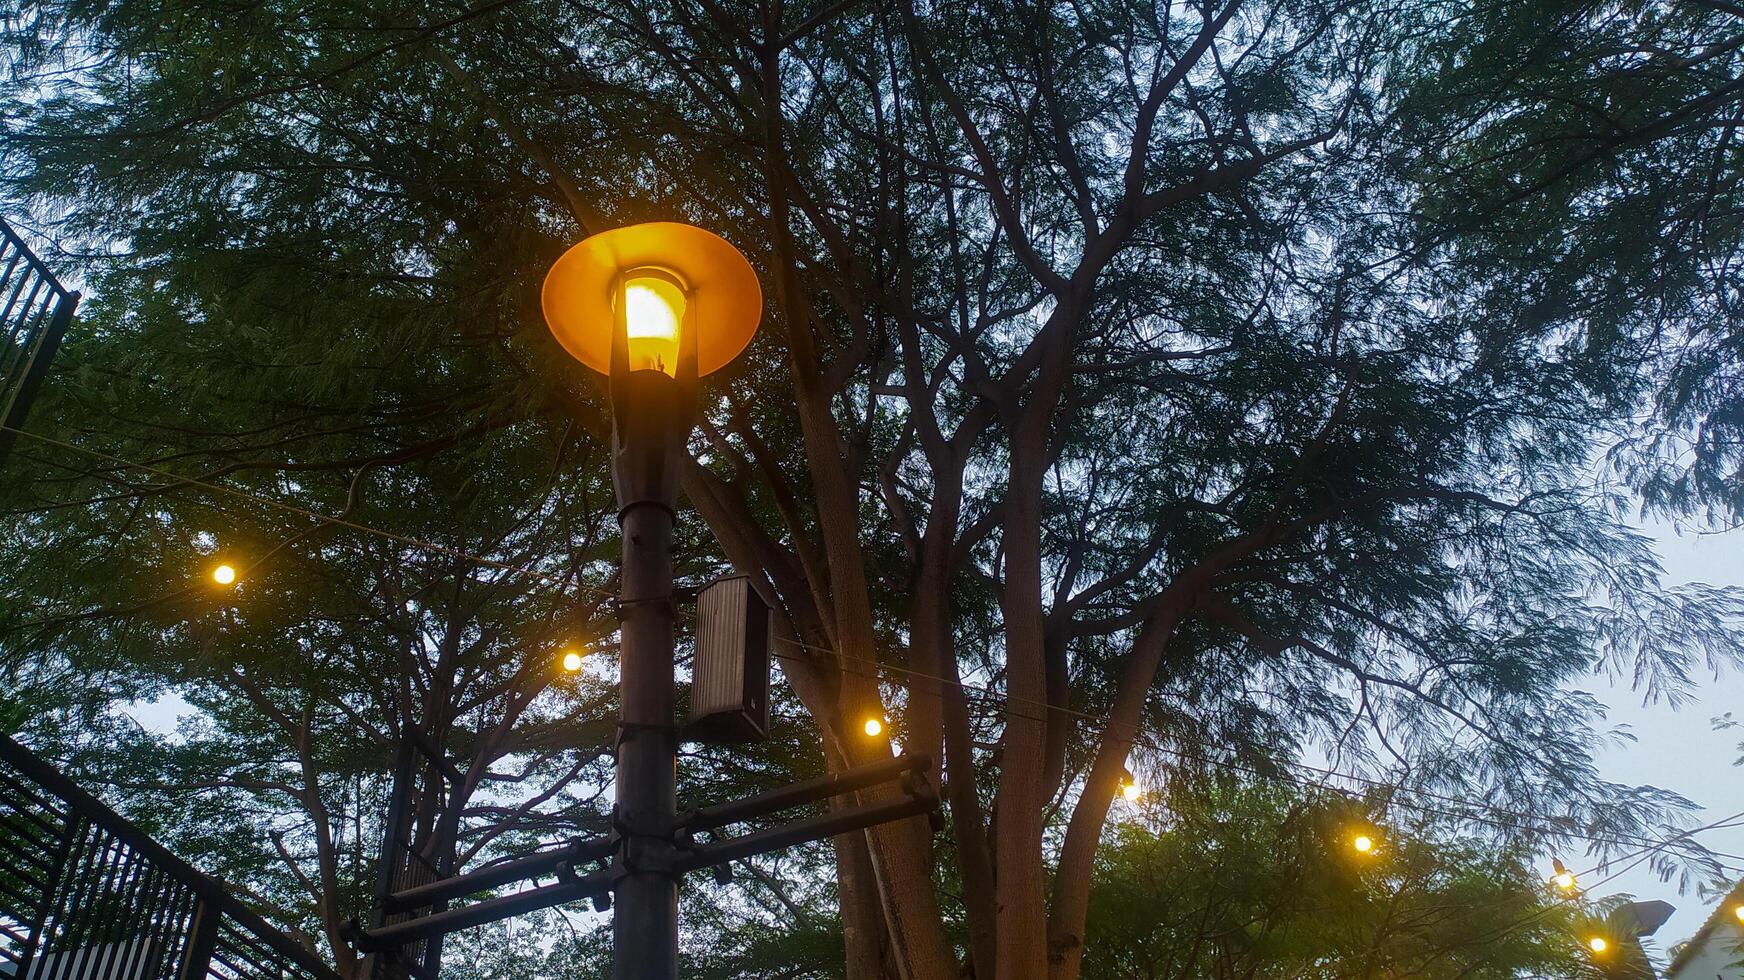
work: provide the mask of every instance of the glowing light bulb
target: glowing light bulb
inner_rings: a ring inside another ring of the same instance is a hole
[[[1564,871],[1555,875],[1552,880],[1555,885],[1565,891],[1571,891],[1575,888],[1577,881],[1575,875],[1570,872]]]
[[[657,370],[670,376],[675,374],[678,354],[680,330],[685,308],[685,298],[679,287],[663,278],[648,276],[628,279],[625,283],[622,296],[630,370]]]
[[[236,582],[237,574],[236,569],[228,563],[216,565],[212,570],[211,577],[216,584],[228,586]]]
[[[572,673],[580,670],[583,660],[581,654],[572,650],[565,653],[562,658],[562,665],[564,670]]]
[[[1372,837],[1358,834],[1352,841],[1352,845],[1357,852],[1366,854],[1373,851],[1375,843]]]
[[[1601,937],[1594,936],[1589,939],[1587,944],[1594,953],[1603,953],[1608,949],[1609,945],[1608,941]]]
[[[1130,802],[1137,802],[1142,794],[1142,788],[1134,781],[1129,780],[1123,782],[1121,786],[1121,791],[1124,798]]]
[[[863,725],[863,731],[869,737],[877,737],[883,732],[884,726],[882,720],[875,717],[866,719]]]

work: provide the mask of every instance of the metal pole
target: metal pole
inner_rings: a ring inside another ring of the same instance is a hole
[[[621,840],[614,868],[614,976],[620,980],[676,980],[678,974],[677,873],[673,866],[675,853],[677,732],[674,721],[674,653],[671,545],[678,466],[691,423],[689,385],[656,371],[626,372],[612,379],[614,422],[614,473],[623,546],[619,599],[620,639],[620,721],[617,741],[615,828]]]
[[[674,514],[664,506],[651,500],[632,502],[620,515],[623,537],[621,606],[620,729],[616,767],[618,816],[625,839],[626,869],[614,896],[615,976],[620,980],[677,980],[677,886],[669,866],[650,871],[640,867],[670,861],[672,830],[676,815],[676,756],[670,542]]]

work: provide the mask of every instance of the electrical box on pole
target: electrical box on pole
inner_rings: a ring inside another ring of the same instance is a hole
[[[687,736],[710,742],[739,742],[766,739],[769,725],[770,659],[770,609],[752,587],[750,578],[738,576],[718,580],[699,592],[690,712],[686,729]]]

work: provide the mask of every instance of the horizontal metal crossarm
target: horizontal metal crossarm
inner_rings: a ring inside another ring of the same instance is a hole
[[[659,870],[676,876],[783,848],[934,812],[940,806],[937,794],[925,777],[931,758],[919,754],[899,757],[793,785],[739,801],[689,811],[678,820],[679,843],[660,860]],[[354,934],[356,946],[366,952],[392,949],[486,923],[610,893],[624,872],[621,854],[612,866],[577,877],[574,867],[613,856],[622,839],[613,837],[584,841],[506,861],[466,874],[409,889],[391,895],[391,910],[402,911],[465,896],[490,887],[556,873],[558,882]],[[706,844],[691,843],[691,835],[864,789],[901,778],[903,794],[899,799],[855,805],[836,811]]]
[[[609,868],[572,880],[535,888],[410,920],[358,932],[355,937],[357,947],[366,952],[388,950],[421,940],[520,915],[608,893],[612,887],[612,873]]]
[[[508,895],[359,933],[356,938],[358,947],[366,952],[389,949],[467,928],[609,893],[618,869],[608,868],[565,882]],[[938,806],[937,797],[929,792],[882,803],[868,804],[680,852],[672,863],[672,873],[680,874],[727,863],[761,853],[927,813]]]
[[[587,841],[575,840],[563,846],[486,866],[475,871],[406,889],[389,895],[384,908],[389,913],[400,913],[467,896],[489,888],[555,873],[561,863],[584,864],[610,857],[615,846],[614,839],[607,837]]]
[[[938,807],[937,797],[929,793],[876,804],[866,804],[721,841],[698,846],[680,854],[675,863],[676,869],[681,872],[698,870],[783,848],[928,813]]]
[[[921,753],[901,756],[794,784],[741,800],[699,808],[682,815],[679,822],[682,828],[693,833],[709,830],[737,823],[877,785],[908,772],[923,772],[931,768],[931,756]]]

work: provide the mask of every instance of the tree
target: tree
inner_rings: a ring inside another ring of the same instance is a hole
[[[1367,801],[1237,782],[1226,777],[1168,796],[1166,806],[1145,806],[1152,820],[1124,821],[1099,857],[1086,937],[1085,977],[1287,977],[1597,977],[1592,958],[1581,951],[1576,907],[1553,896],[1521,854],[1452,832],[1443,821],[1400,810],[1377,831],[1367,803],[1386,813],[1383,795]],[[1381,838],[1375,850],[1367,855],[1352,851],[1351,841],[1359,829]]]
[[[1549,43],[1558,19],[1598,16],[1586,5],[1269,3],[1010,5],[994,0],[859,5],[567,2],[465,10],[393,4],[260,4],[210,20],[142,3],[31,6],[10,19],[19,95],[5,109],[24,134],[3,172],[12,198],[35,202],[70,242],[129,243],[94,306],[118,348],[140,333],[230,345],[265,323],[305,345],[234,361],[256,395],[194,427],[174,403],[140,411],[138,371],[104,377],[126,413],[93,414],[94,385],[70,387],[66,435],[94,445],[176,445],[215,477],[248,460],[277,494],[303,499],[307,468],[329,472],[331,508],[348,474],[441,466],[451,492],[512,433],[604,432],[596,402],[538,323],[537,278],[566,241],[615,223],[661,215],[708,223],[752,252],[768,286],[768,329],[739,370],[717,381],[685,480],[699,572],[717,560],[753,577],[776,608],[784,678],[817,727],[831,769],[890,751],[855,734],[863,714],[892,712],[905,748],[942,757],[951,836],[943,847],[916,820],[834,843],[847,977],[1078,977],[1098,856],[1122,768],[1172,750],[1266,761],[1312,746],[1350,769],[1397,769],[1406,791],[1492,801],[1546,818],[1509,833],[1540,845],[1573,827],[1620,847],[1682,808],[1673,796],[1602,782],[1591,763],[1600,706],[1571,688],[1596,665],[1631,672],[1652,694],[1676,697],[1697,667],[1737,661],[1740,598],[1722,590],[1661,588],[1651,552],[1617,515],[1629,497],[1589,471],[1647,399],[1677,390],[1676,363],[1706,392],[1725,391],[1728,348],[1668,360],[1666,330],[1696,339],[1709,308],[1675,305],[1641,316],[1637,263],[1603,304],[1531,301],[1586,285],[1539,253],[1560,238],[1600,250],[1605,223],[1580,221],[1577,170],[1486,152],[1534,102],[1506,52]],[[330,418],[290,416],[285,432],[247,437],[255,398],[324,384],[351,399]],[[30,505],[36,542],[111,539],[114,521],[79,528],[80,507]],[[408,416],[381,417],[376,392],[346,383],[353,360],[403,341],[425,358],[370,361]],[[16,573],[9,592],[114,612],[107,598]],[[1690,44],[1735,16],[1718,5],[1676,18]],[[396,497],[372,524],[423,520],[421,498]],[[158,396],[196,383],[193,360],[164,365]],[[1699,279],[1701,256],[1670,250],[1652,268]],[[1660,16],[1644,6],[1616,13],[1611,35]],[[361,458],[327,430],[356,426],[372,449]],[[1657,402],[1662,425],[1691,424],[1673,396]],[[102,637],[55,636],[55,650],[97,649]],[[1489,181],[1517,180],[1525,196],[1483,197]],[[516,564],[564,554],[574,538],[519,556]]]

